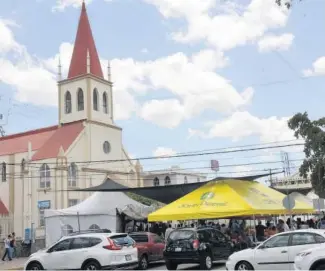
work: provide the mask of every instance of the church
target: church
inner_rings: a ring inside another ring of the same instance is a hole
[[[10,232],[14,231],[17,237],[23,237],[31,228],[35,230],[36,239],[45,235],[44,228],[44,209],[60,209],[72,206],[89,197],[90,193],[72,191],[98,185],[108,177],[124,185],[133,187],[142,185],[141,174],[142,168],[139,162],[134,163],[129,157],[122,144],[122,129],[115,124],[113,110],[113,98],[111,76],[109,64],[107,70],[107,80],[104,77],[88,17],[85,4],[83,2],[76,36],[73,53],[67,78],[62,79],[61,69],[59,65],[58,94],[58,113],[59,121],[58,125],[6,136],[0,138],[0,227],[1,238]]]

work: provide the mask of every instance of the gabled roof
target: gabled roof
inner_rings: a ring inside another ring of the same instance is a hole
[[[75,140],[82,131],[84,129],[83,120],[80,121],[74,122],[60,126],[53,126],[17,134],[7,136],[3,137],[0,137],[0,156],[2,156],[20,153],[26,153],[28,150],[28,143],[31,142],[32,151],[36,151],[32,157],[32,161],[47,159],[57,157],[60,147],[62,146],[65,152]]]
[[[75,122],[63,125],[56,130],[53,134],[37,152],[32,156],[32,161],[42,160],[57,157],[59,152],[60,147],[62,146],[64,151],[66,151],[84,129],[83,121]]]
[[[19,153],[24,153],[28,151],[28,142],[30,142],[32,147],[32,151],[38,150],[55,132],[59,126],[55,125],[57,126],[53,126],[25,132],[11,135],[3,137],[0,137],[0,156],[9,155]]]
[[[0,215],[5,215],[5,216],[9,215],[9,211],[8,210],[0,198]]]
[[[100,62],[95,43],[93,37],[92,32],[87,13],[85,4],[83,1],[82,7],[77,33],[75,41],[73,53],[68,74],[68,79],[79,76],[87,74],[87,62],[88,54],[89,52],[90,68],[90,73],[98,77],[103,78],[103,74]]]

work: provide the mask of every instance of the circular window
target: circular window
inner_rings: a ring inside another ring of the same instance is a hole
[[[105,141],[103,145],[103,149],[104,153],[108,154],[110,152],[111,148],[110,143],[107,141]]]

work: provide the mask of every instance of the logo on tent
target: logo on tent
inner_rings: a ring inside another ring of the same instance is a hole
[[[201,200],[205,200],[212,199],[214,197],[214,193],[212,192],[207,192],[205,193],[201,196]]]

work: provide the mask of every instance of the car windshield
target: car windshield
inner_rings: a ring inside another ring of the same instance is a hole
[[[146,235],[134,234],[136,235],[130,235],[130,236],[135,242],[140,243],[148,243],[148,236]]]
[[[125,235],[114,235],[116,236],[111,236],[110,238],[115,244],[119,246],[132,245],[134,242],[129,236]]]
[[[191,230],[175,230],[171,232],[168,238],[168,239],[175,240],[182,240],[191,239],[195,237],[195,232]]]

